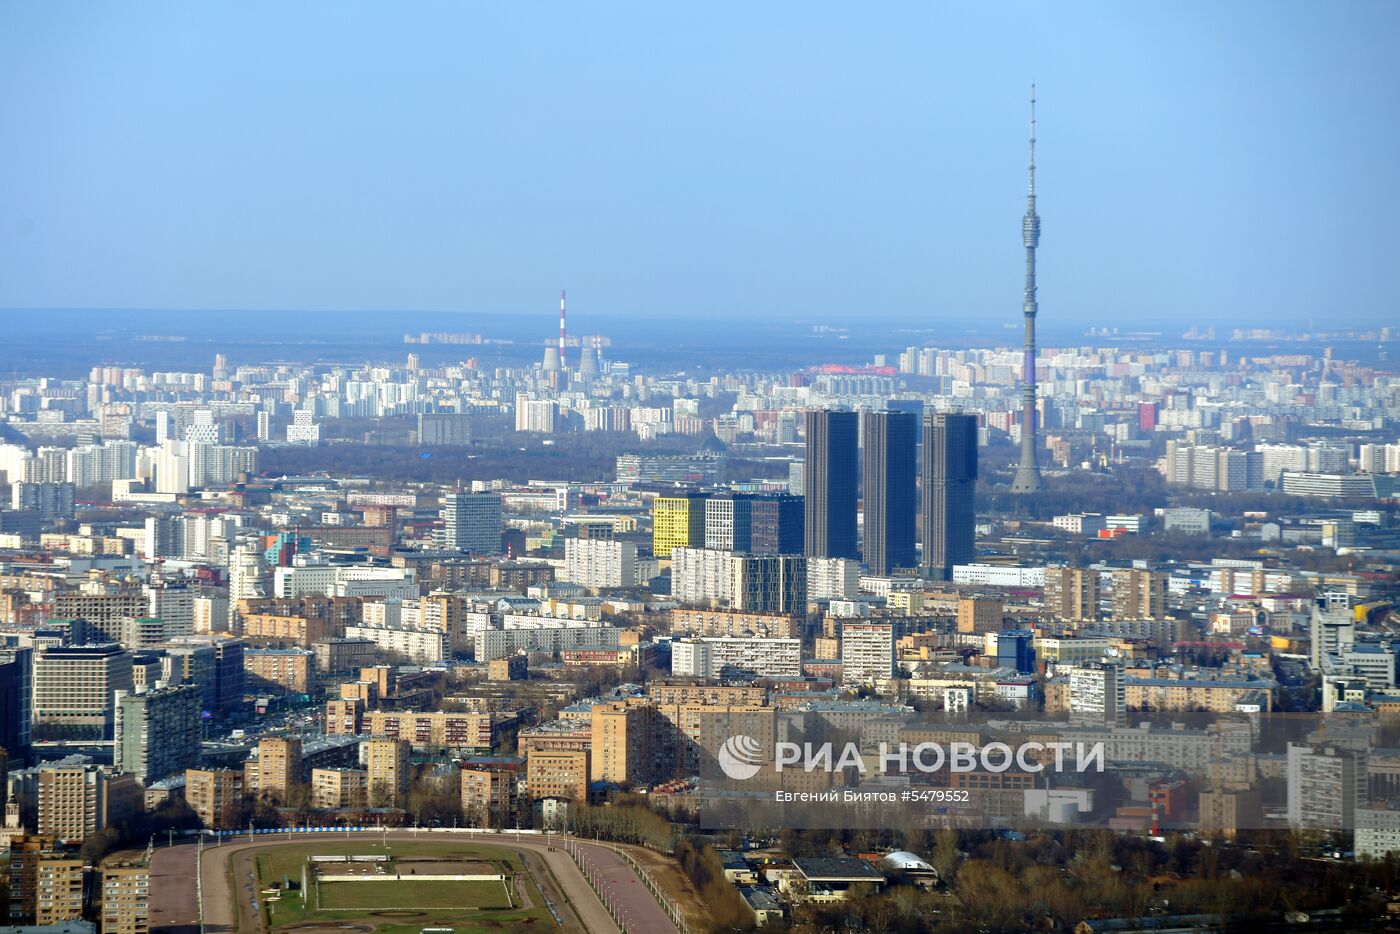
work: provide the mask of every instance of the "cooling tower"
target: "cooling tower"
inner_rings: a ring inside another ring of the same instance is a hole
[[[596,348],[586,345],[580,348],[578,371],[580,377],[585,378],[597,377],[599,370]]]

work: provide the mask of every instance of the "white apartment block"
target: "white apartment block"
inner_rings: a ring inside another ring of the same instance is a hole
[[[1122,720],[1126,711],[1125,694],[1125,678],[1122,669],[1116,665],[1091,663],[1071,670],[1069,705],[1071,718],[1081,720],[1090,720],[1102,723],[1114,723]]]
[[[1031,568],[1009,567],[985,564],[970,564],[966,565],[955,565],[953,569],[953,583],[984,586],[1038,588],[1043,587],[1045,582],[1045,569],[1041,567]]]
[[[302,409],[294,412],[293,417],[293,423],[287,427],[286,438],[288,443],[297,444],[316,445],[320,443],[321,437],[321,428],[314,420],[314,412]]]
[[[183,435],[183,442],[214,445],[219,444],[222,439],[220,424],[215,420],[213,411],[209,409],[197,409],[192,414],[191,420],[185,427]]]
[[[1210,531],[1211,510],[1191,507],[1171,507],[1160,510],[1164,531],[1178,531],[1188,534],[1208,535]]]
[[[712,637],[700,639],[677,640],[672,644],[673,674],[704,678],[798,677],[801,673],[801,640],[728,637]]]
[[[447,493],[443,497],[442,517],[443,521],[442,544],[445,548],[484,554],[498,554],[501,549],[502,521],[502,497],[500,493],[485,491]]]
[[[346,639],[371,639],[380,649],[404,656],[418,664],[430,664],[449,657],[447,634],[439,630],[420,627],[399,627],[364,625],[349,625],[345,629]]]
[[[419,597],[419,586],[416,579],[416,571],[411,568],[380,568],[353,567],[338,569],[333,596],[345,597],[377,597],[391,601],[413,601]]]
[[[226,562],[230,546],[242,525],[243,516],[235,514],[211,515],[193,515],[148,517],[144,524],[141,554],[148,559],[159,557],[198,561]]]
[[[1287,814],[1290,827],[1296,830],[1345,830],[1354,827],[1358,809],[1367,802],[1367,751],[1347,748],[1289,743],[1287,751]]]
[[[237,480],[240,474],[256,472],[257,466],[257,448],[221,445],[196,441],[168,441],[159,447],[144,450],[143,455],[155,480],[156,492],[182,494],[194,489],[226,486]]]
[[[65,472],[67,479],[80,489],[120,480],[136,478],[138,444],[130,441],[113,441],[98,445],[81,445],[65,452]]]
[[[682,603],[696,605],[728,605],[733,599],[733,577],[732,566],[733,552],[698,548],[673,548],[671,555],[672,597]]]
[[[630,542],[607,540],[570,538],[565,541],[565,570],[564,579],[592,589],[623,588],[634,587],[637,583],[637,546]]]
[[[474,649],[476,662],[483,662],[524,652],[543,652],[555,654],[568,649],[590,649],[613,650],[618,648],[620,629],[608,626],[574,624],[568,627],[525,629],[486,630],[476,634]]]
[[[192,631],[197,634],[204,634],[229,631],[229,599],[226,595],[207,594],[194,597],[192,609]]]
[[[711,497],[704,502],[704,510],[705,548],[718,551],[733,551],[735,540],[735,499],[731,497]]]
[[[860,589],[860,563],[854,559],[821,557],[809,557],[807,563],[807,595],[809,600],[849,599],[858,596]]]
[[[844,622],[841,627],[842,685],[866,685],[894,676],[896,669],[895,638],[893,625],[885,623],[868,623]]]
[[[555,432],[558,413],[558,404],[551,400],[538,400],[517,398],[515,405],[516,422],[515,427],[516,432],[528,432],[551,433]]]
[[[1354,846],[1355,856],[1360,859],[1368,857],[1379,860],[1391,853],[1400,852],[1400,811],[1378,808],[1357,808],[1355,812],[1355,823]]]
[[[194,634],[195,621],[195,598],[198,592],[182,585],[166,585],[157,587],[146,586],[144,590],[148,600],[148,612],[151,617],[163,620],[166,633],[173,636]]]
[[[1358,470],[1364,473],[1376,473],[1393,474],[1400,473],[1400,443],[1382,445],[1378,444],[1361,444],[1358,449]]]
[[[672,676],[683,677],[708,678],[711,670],[711,651],[708,643],[703,639],[678,639],[671,642]]]
[[[322,596],[333,593],[337,580],[337,568],[330,565],[295,565],[291,567],[279,567],[274,570],[274,596],[281,598],[292,598],[311,595]]]

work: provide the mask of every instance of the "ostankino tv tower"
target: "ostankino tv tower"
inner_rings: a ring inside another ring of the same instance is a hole
[[[1035,88],[1032,84],[1031,99],[1029,181],[1027,210],[1023,220],[1023,238],[1026,251],[1026,270],[1023,308],[1025,327],[1025,343],[1023,373],[1023,412],[1021,428],[1021,448],[1020,461],[1011,486],[1011,493],[1036,493],[1044,488],[1037,461],[1036,398],[1036,350],[1035,327],[1037,310],[1036,265],[1036,252],[1040,235],[1040,219],[1036,211],[1035,176]]]

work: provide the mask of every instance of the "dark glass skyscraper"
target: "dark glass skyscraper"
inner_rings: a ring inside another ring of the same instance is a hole
[[[975,416],[943,413],[927,413],[924,425],[923,506],[924,565],[949,580],[954,565],[970,563],[975,559],[975,487],[977,475],[977,422]]]
[[[11,768],[24,768],[31,764],[32,744],[33,653],[29,647],[0,648],[0,747],[6,750]]]
[[[751,552],[759,554],[802,554],[804,550],[804,510],[802,497],[783,494],[755,497],[751,502]]]
[[[858,428],[857,413],[822,410],[806,412],[805,509],[805,553],[811,557],[837,557],[859,559],[860,555],[857,533],[858,467]]]
[[[872,573],[884,576],[896,568],[914,566],[916,562],[915,535],[917,454],[916,449],[917,417],[911,412],[879,412],[864,414],[864,537],[863,558]]]

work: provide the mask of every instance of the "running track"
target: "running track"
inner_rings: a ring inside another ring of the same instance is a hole
[[[677,928],[624,859],[605,844],[588,843],[556,836],[472,833],[468,836],[478,844],[532,852],[546,862],[587,931],[591,934],[676,934]],[[194,872],[195,848],[193,844],[155,850],[152,867],[151,934],[199,934],[199,920]],[[236,896],[228,890],[235,855],[288,842],[288,836],[270,835],[215,846],[205,845],[202,866],[205,931],[209,934],[229,934],[238,930],[234,896],[246,902],[244,917],[252,914],[251,902],[258,894],[251,879],[234,879]],[[389,841],[423,841],[446,831],[399,831],[387,833]],[[290,840],[345,840],[347,833],[291,834]],[[367,832],[356,835],[371,839],[385,839],[383,832]],[[603,901],[590,887],[584,873],[601,888]],[[615,922],[602,902],[606,900],[622,923]],[[583,872],[568,854],[577,853]]]

